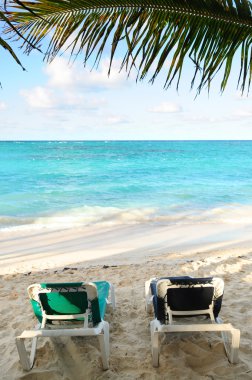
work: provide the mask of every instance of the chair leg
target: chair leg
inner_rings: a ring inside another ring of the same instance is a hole
[[[158,367],[159,365],[159,333],[156,328],[155,325],[155,321],[152,321],[151,324],[151,343],[152,355],[152,359],[153,367]]]
[[[152,314],[153,310],[153,303],[152,298],[148,300],[146,300],[146,310],[147,314]]]
[[[150,314],[153,312],[153,295],[152,297],[150,286],[151,280],[145,282],[145,308],[147,313]]]
[[[222,332],[222,336],[226,353],[228,358],[231,363],[236,364],[238,361],[238,354],[240,339],[240,330],[234,328],[229,331],[224,331]],[[231,343],[230,345],[229,340],[228,338],[231,334]]]
[[[102,360],[103,369],[106,370],[109,368],[109,326],[108,322],[103,321],[103,333],[99,334],[98,337],[100,348]]]
[[[115,296],[115,292],[113,284],[110,284],[110,295],[112,307],[114,310],[116,306]]]
[[[224,345],[225,350],[228,358],[231,363],[234,364],[238,363],[238,358],[240,339],[240,331],[239,329],[235,329],[231,324],[230,326],[230,330],[228,331],[222,331],[221,333]],[[221,318],[219,317],[215,319],[218,324],[219,324],[223,323]],[[231,335],[231,345],[229,338]]]
[[[16,340],[16,344],[19,355],[20,360],[21,364],[24,369],[24,370],[28,371],[33,367],[36,351],[37,341],[37,337],[34,337],[32,340],[32,345],[31,349],[30,358],[25,346],[24,339],[19,337],[17,337]]]
[[[36,353],[37,344],[37,340],[38,338],[36,337],[32,339],[32,345],[31,349],[30,358],[31,367],[33,367],[34,362]]]

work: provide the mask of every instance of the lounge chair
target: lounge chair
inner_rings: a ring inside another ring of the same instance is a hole
[[[27,291],[33,308],[34,313],[37,318],[39,323],[34,330],[27,330],[15,339],[21,363],[25,370],[29,370],[33,367],[36,351],[37,337],[83,336],[97,336],[99,341],[101,353],[103,369],[106,370],[109,366],[109,324],[104,319],[107,304],[110,303],[113,308],[115,307],[115,298],[113,285],[105,281],[83,283],[85,282],[68,283],[48,283],[34,284],[28,287]],[[32,343],[30,356],[27,351],[24,342],[26,338],[32,339]],[[110,302],[107,301],[110,294]]]
[[[150,324],[153,367],[158,367],[159,363],[159,351],[160,347],[159,338],[159,333],[196,332],[210,332],[212,331],[221,332],[227,356],[231,363],[237,363],[240,338],[240,330],[236,329],[229,323],[223,323],[219,316],[222,300],[224,288],[224,283],[222,279],[218,278],[194,278],[186,276],[184,277],[177,277],[155,278],[151,279],[145,283],[146,309],[149,314],[154,309],[155,318]],[[201,319],[200,323],[192,323],[192,316],[194,320]],[[186,319],[186,323],[180,323]],[[172,318],[176,317],[176,322]]]

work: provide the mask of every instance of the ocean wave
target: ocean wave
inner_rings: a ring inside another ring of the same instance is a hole
[[[89,225],[112,226],[127,224],[127,225],[140,224],[162,224],[167,225],[171,224],[212,223],[241,224],[252,224],[252,206],[236,205],[230,205],[220,208],[216,208],[205,210],[181,210],[178,206],[171,209],[145,208],[123,208],[93,206],[95,207],[86,206],[81,208],[64,211],[48,215],[29,217],[0,216],[0,229],[5,230],[42,229],[40,228],[60,229],[86,226]]]
[[[36,218],[34,217],[24,217],[6,216],[0,216],[0,229],[9,228],[13,228],[21,226],[32,225],[36,222]]]

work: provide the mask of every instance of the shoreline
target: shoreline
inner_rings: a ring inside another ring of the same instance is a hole
[[[101,226],[93,225],[70,229],[49,229],[9,231],[0,230],[0,275],[15,273],[23,273],[29,271],[35,271],[43,269],[52,269],[56,267],[81,263],[86,266],[103,263],[108,265],[115,264],[142,263],[154,256],[165,255],[167,252],[184,256],[196,252],[206,253],[215,250],[233,250],[237,247],[245,252],[252,248],[252,226],[248,224],[241,224],[237,225],[220,223],[211,223],[193,224],[155,225],[145,224],[110,226]]]

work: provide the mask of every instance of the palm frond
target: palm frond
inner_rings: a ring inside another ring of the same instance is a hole
[[[16,62],[17,63],[25,70],[21,63],[21,62],[18,58],[14,51],[8,43],[1,37],[0,38],[0,46],[6,50],[8,51],[8,52],[13,58]],[[0,26],[2,22],[3,25],[8,25],[11,29],[12,27],[12,26],[10,22],[3,12],[0,9]]]
[[[97,64],[108,45],[110,49],[110,66],[119,46],[125,51],[121,66],[130,74],[132,70],[137,70],[136,79],[141,80],[151,73],[151,83],[155,80],[162,68],[167,70],[164,88],[168,88],[175,79],[179,83],[186,58],[190,58],[194,65],[191,82],[192,87],[198,79],[198,93],[206,86],[209,88],[212,80],[221,69],[222,77],[220,88],[222,92],[227,85],[235,55],[240,54],[240,71],[237,76],[237,80],[242,92],[250,87],[252,71],[252,56],[251,52],[252,30],[252,5],[250,0],[130,0],[126,2],[121,0],[39,0],[31,1],[9,0],[9,4],[13,13],[10,20],[26,40],[24,44],[29,53],[31,47],[29,43],[38,48],[45,38],[49,39],[45,54],[46,59],[50,61],[72,40],[68,47],[73,58],[83,52],[85,64],[91,56]]]

